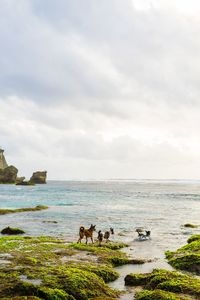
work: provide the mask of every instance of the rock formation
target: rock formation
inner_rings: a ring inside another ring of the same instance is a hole
[[[18,169],[16,167],[12,166],[8,166],[8,165],[4,156],[4,150],[0,148],[0,183],[15,183],[17,177]]]
[[[37,171],[36,173],[35,171],[30,179],[30,182],[32,182],[36,184],[44,184],[46,183],[47,171]]]
[[[0,183],[15,183],[17,176],[18,170],[17,168],[13,166],[10,166],[3,169],[0,169]]]
[[[14,166],[8,166],[8,165],[4,156],[4,150],[0,148],[0,183],[5,183],[3,184],[10,183],[14,183],[18,185],[27,185],[42,184],[46,183],[47,172],[45,171],[40,171],[34,172],[31,178],[30,177],[30,181],[25,181],[25,177],[17,177],[18,169]]]
[[[15,182],[16,184],[20,184],[24,182],[25,178],[26,177],[17,177]]]
[[[16,183],[16,185],[28,186],[32,186],[36,184],[35,183],[30,181],[24,181]]]
[[[4,154],[4,150],[0,148],[0,170],[3,169],[7,168],[8,166],[8,165],[5,158],[3,152]]]

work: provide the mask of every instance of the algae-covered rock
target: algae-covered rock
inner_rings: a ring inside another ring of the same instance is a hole
[[[136,293],[135,299],[138,300],[185,300],[189,298],[179,296],[174,293],[169,292],[160,290],[155,290],[153,291],[147,290],[144,291]]]
[[[7,237],[0,237],[0,252],[1,256],[9,254],[10,260],[10,264],[1,268],[0,275],[0,299],[6,298],[23,297],[36,297],[40,299],[55,300],[72,300],[101,299],[108,300],[117,299],[119,293],[109,287],[106,283],[116,279],[119,275],[110,264],[96,263],[88,262],[81,260],[81,251],[71,248],[69,244],[64,240],[51,237],[37,237],[23,236]],[[80,253],[80,260],[77,260],[76,253]],[[69,254],[69,259],[65,264],[66,258]],[[92,255],[96,255],[94,252]],[[21,299],[26,300],[26,298]]]
[[[37,171],[36,173],[35,171],[30,179],[30,183],[31,182],[35,184],[44,184],[46,183],[47,171]]]
[[[6,227],[6,229],[5,227],[2,231],[1,229],[1,234],[14,235],[23,234],[26,232],[21,229],[17,228]]]
[[[146,273],[148,274],[130,274],[126,275],[125,280],[124,278],[125,282],[125,285],[128,286],[142,286],[146,284],[147,283],[148,275],[150,274]]]
[[[190,228],[197,228],[198,226],[199,225],[189,224],[191,223],[187,223],[183,225],[185,226],[183,227]]]
[[[200,280],[191,276],[179,273],[174,271],[170,271],[157,269],[151,273],[141,274],[128,274],[125,278],[125,284],[132,286],[142,286],[146,289],[151,290],[161,290],[170,292],[175,293],[179,298],[179,294],[184,294],[190,296],[200,297]],[[135,298],[138,299],[147,299],[149,298]],[[158,298],[158,297],[154,299],[164,299],[166,298]],[[151,300],[155,298],[150,298]]]
[[[0,215],[3,215],[13,213],[18,213],[32,211],[38,211],[48,209],[48,206],[41,205],[37,205],[36,207],[25,208],[11,209],[2,209],[1,207],[0,211]]]
[[[138,259],[134,259],[130,258],[124,253],[118,250],[124,247],[127,247],[127,244],[121,243],[112,243],[108,244],[108,243],[103,244],[100,246],[97,244],[92,244],[88,245],[84,244],[73,243],[68,246],[81,251],[87,251],[92,253],[97,256],[99,261],[103,263],[112,264],[114,267],[123,265],[128,264],[139,264],[144,263],[144,260]]]
[[[193,235],[186,241],[189,243],[193,242],[194,241],[198,241],[199,240],[200,242],[200,234],[195,234],[197,235]]]
[[[173,252],[169,251],[165,253],[168,260],[170,264],[174,267],[178,269],[184,270],[196,273],[196,274],[200,274],[200,240],[199,235],[194,235],[188,239],[188,244]]]

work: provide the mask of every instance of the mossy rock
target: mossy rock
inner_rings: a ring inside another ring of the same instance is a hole
[[[189,228],[198,228],[198,225],[190,224],[191,223],[188,223],[184,224],[184,227]]]
[[[7,294],[14,297],[16,295],[19,297],[25,297],[30,298],[31,296],[34,297],[38,297],[39,299],[50,300],[75,300],[75,298],[64,291],[57,288],[52,289],[52,288],[40,286],[35,286],[32,284],[24,282],[18,282],[20,281],[13,283],[13,285],[8,287],[4,287],[0,294],[1,295],[2,293]]]
[[[68,246],[70,247],[77,250],[90,252],[97,256],[99,261],[103,263],[113,264],[111,265],[115,267],[127,264],[140,263],[144,263],[144,261],[139,260],[135,260],[128,258],[126,254],[118,250],[128,246],[127,244],[121,243],[112,243],[108,244],[106,243],[101,246],[97,244],[92,244],[88,245],[84,244],[73,243]]]
[[[160,290],[155,290],[153,291],[147,290],[144,291],[136,293],[135,299],[138,300],[185,300],[189,298],[181,297],[180,297],[174,293],[164,291]]]
[[[105,283],[114,281],[115,280],[119,277],[119,273],[109,266],[108,265],[94,264],[84,263],[83,265],[79,265],[78,268],[84,270],[94,273],[104,280]]]
[[[0,237],[0,255],[9,255],[10,259],[10,264],[1,267],[0,278],[0,299],[6,298],[11,299],[15,297],[26,297],[23,300],[27,297],[38,297],[39,299],[56,300],[68,300],[105,299],[116,299],[119,293],[109,287],[106,283],[114,280],[118,278],[119,274],[112,268],[111,264],[105,263],[95,263],[83,261],[73,261],[73,254],[81,254],[64,242],[65,240],[48,237],[23,237],[19,236],[11,237]],[[69,255],[70,259],[64,264],[62,258]],[[108,249],[107,251],[115,252],[119,250],[112,250]],[[23,275],[23,281],[21,277]]]
[[[115,292],[106,285],[105,285],[104,281],[95,274],[88,271],[82,270],[75,268],[70,268],[65,272],[64,281],[62,277],[58,279],[58,283],[62,286],[64,290],[75,297],[75,299],[84,300],[101,296],[116,297],[117,293]]]
[[[6,229],[5,227],[2,231],[1,229],[1,234],[12,235],[24,234],[26,232],[21,229],[17,228],[6,227]]]
[[[125,280],[125,285],[128,286],[142,286],[146,284],[147,284],[148,277],[148,273],[146,274],[130,274],[126,275]]]
[[[48,206],[40,205],[36,205],[38,206],[30,208],[26,208],[10,209],[0,209],[0,215],[2,215],[14,213],[28,212],[31,211],[38,211],[48,209]]]
[[[18,296],[9,298],[5,297],[7,298],[3,298],[0,300],[39,300],[43,299],[38,297],[32,296]]]
[[[179,269],[188,271],[193,272],[198,275],[200,274],[200,235],[193,235],[195,236],[191,236],[188,240],[188,244],[173,252],[169,251],[166,252],[166,257],[171,265],[176,268]]]
[[[193,295],[197,297],[200,297],[200,280],[191,276],[182,274],[174,271],[169,271],[157,269],[158,270],[154,270],[152,273],[142,274],[128,274],[125,278],[125,283],[126,285],[135,286],[142,286],[149,290],[157,290],[157,289],[166,291],[179,294]]]
[[[198,241],[199,240],[200,242],[200,234],[195,234],[197,235],[193,235],[186,241],[189,243],[196,241]]]

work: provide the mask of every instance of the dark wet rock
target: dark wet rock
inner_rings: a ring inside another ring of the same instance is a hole
[[[13,166],[10,166],[3,169],[0,169],[0,183],[5,183],[3,184],[10,183],[15,183],[16,181],[18,170],[17,168]]]
[[[22,229],[16,228],[7,227],[5,228],[1,231],[1,234],[14,235],[23,234],[25,233]]]
[[[45,220],[41,221],[44,223],[48,223],[57,224],[59,222],[52,220]]]
[[[147,277],[148,273],[146,274],[130,274],[126,275],[125,280],[124,278],[125,282],[125,285],[128,286],[142,286],[146,284],[147,282]]]
[[[188,223],[184,224],[184,227],[189,228],[198,228],[198,225],[190,224],[191,223]]]
[[[129,260],[130,264],[143,264],[147,262],[147,260],[146,259],[136,258],[135,259],[131,259]],[[148,262],[151,261],[150,259]]]
[[[37,171],[36,173],[35,171],[30,179],[30,181],[36,184],[45,184],[46,182],[47,175],[47,171]]]
[[[36,184],[34,182],[30,181],[23,181],[16,183],[16,185],[25,186],[33,186]]]

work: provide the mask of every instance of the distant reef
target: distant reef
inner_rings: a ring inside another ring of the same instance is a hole
[[[48,209],[48,206],[43,205],[39,205],[35,207],[29,207],[14,209],[4,209],[0,208],[0,215],[2,215],[14,213],[28,212],[31,211],[38,211]]]
[[[34,172],[30,179],[31,180],[26,181],[25,178],[26,177],[17,177],[18,171],[18,169],[14,166],[8,166],[4,154],[4,150],[0,148],[0,184],[12,184],[28,186],[38,184],[45,184],[46,182],[47,175],[47,171],[38,171]]]

